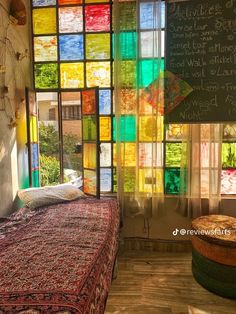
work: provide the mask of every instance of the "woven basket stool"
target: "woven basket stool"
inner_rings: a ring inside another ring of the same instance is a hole
[[[208,216],[202,216],[192,221],[192,228],[195,232],[195,234],[192,238],[192,244],[193,248],[192,257],[192,269],[193,275],[197,282],[207,289],[221,296],[229,298],[236,298],[236,218],[220,215],[210,215]]]

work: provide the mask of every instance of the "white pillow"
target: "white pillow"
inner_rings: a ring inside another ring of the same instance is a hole
[[[76,199],[80,197],[85,197],[84,193],[80,190],[74,186],[69,184],[60,184],[62,185],[52,186],[47,186],[40,188],[30,188],[22,190],[19,190],[18,193],[19,198],[23,201],[26,206],[32,209],[39,208],[37,207],[54,204],[66,201],[71,201]]]

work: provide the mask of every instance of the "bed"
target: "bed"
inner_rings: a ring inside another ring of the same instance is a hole
[[[33,211],[24,208],[15,213],[6,221],[0,223],[0,313],[12,313],[31,314],[48,313],[69,314],[104,313],[105,305],[112,276],[112,272],[118,246],[119,212],[116,200],[111,198],[97,199],[87,198],[71,202],[43,207]]]

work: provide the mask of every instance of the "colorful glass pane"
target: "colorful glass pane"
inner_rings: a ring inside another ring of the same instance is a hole
[[[110,29],[110,5],[90,5],[85,7],[85,26],[86,32],[90,32],[105,31],[109,31]]]
[[[40,187],[39,176],[40,178],[39,170],[34,170],[36,171],[32,171],[32,187]]]
[[[102,3],[107,2],[111,1],[109,0],[85,0],[85,3],[97,3],[104,2]]]
[[[82,4],[82,0],[58,0],[58,4],[61,5],[76,4]]]
[[[142,2],[140,4],[140,28],[143,29],[149,29],[160,28],[165,28],[165,2],[163,1],[161,2]],[[161,11],[161,18],[159,18],[160,14],[160,9]],[[160,3],[161,3],[161,7],[160,8]]]
[[[122,61],[120,64],[121,68],[120,73],[120,84],[122,88],[131,88],[136,86],[136,62],[134,61]]]
[[[110,34],[87,34],[86,37],[86,58],[89,59],[93,60],[104,59],[109,59],[110,57]]]
[[[101,117],[99,118],[100,124],[100,140],[103,141],[110,141],[111,139],[111,118],[109,117]]]
[[[166,140],[171,141],[177,141],[182,140],[183,136],[186,132],[186,125],[182,124],[168,124],[170,125],[166,125]]]
[[[96,119],[95,117],[85,116],[83,118],[83,140],[86,141],[95,141],[97,136],[96,127]]]
[[[118,127],[120,131],[119,138],[120,141],[129,142],[135,141],[136,139],[136,117],[132,115],[128,115],[126,116],[121,116],[119,120],[119,124]],[[117,120],[114,116],[113,121],[113,139],[115,142],[117,138],[116,129],[117,129],[116,124],[116,120]]]
[[[60,58],[60,60],[80,60],[84,58],[83,36],[84,35],[61,35],[59,38]]]
[[[120,31],[129,30],[136,30],[136,15],[137,17],[136,8],[136,3],[135,1],[123,3],[125,2],[119,2],[118,6],[119,10],[119,27]]]
[[[162,193],[163,191],[163,173],[162,169],[155,169],[149,168],[145,168],[143,169],[139,169],[139,191],[142,192],[151,193],[153,192],[158,193]]]
[[[137,101],[136,103],[137,98],[135,89],[121,89],[120,92],[120,110],[121,114],[135,114],[136,112]]]
[[[121,143],[120,146],[120,151],[119,155],[121,160],[120,160],[122,167],[135,167],[136,165],[136,143]],[[113,166],[116,166],[117,164],[117,158],[116,143],[114,143],[113,146]]]
[[[84,86],[84,64],[82,63],[63,63],[60,65],[61,81],[61,87],[64,88],[83,88]]]
[[[221,175],[221,193],[224,194],[236,194],[236,170],[222,170]]]
[[[33,17],[32,15],[33,21],[33,34],[49,34],[56,33],[56,9],[54,8],[42,8],[38,9],[33,9]]]
[[[136,174],[135,170],[137,170],[133,167],[126,167],[124,170],[124,192],[134,192],[135,188],[136,178]]]
[[[139,63],[139,72],[140,70],[139,85],[141,87],[145,87],[147,86],[154,81],[158,77],[161,70],[164,71],[164,61],[163,59],[159,60],[145,59],[146,60],[141,60]]]
[[[96,114],[96,94],[94,90],[86,90],[82,92],[82,111],[83,115],[92,114]]]
[[[56,0],[33,0],[33,7],[40,6],[47,6],[56,5]]]
[[[232,140],[236,141],[236,124],[227,124],[223,126],[223,139],[226,140]]]
[[[58,88],[58,68],[57,64],[53,64],[47,63],[49,64],[35,64],[34,68],[35,82],[35,87],[41,89],[49,89]]]
[[[236,168],[236,143],[223,143],[222,146],[222,167],[224,168],[233,167],[231,168]]]
[[[100,166],[103,167],[110,167],[111,165],[111,143],[101,143],[100,148]]]
[[[38,143],[31,143],[31,162],[32,170],[35,170],[39,168],[39,158]]]
[[[110,62],[87,62],[86,66],[87,84],[88,87],[92,87],[96,86],[103,87],[110,87]]]
[[[217,168],[218,166],[219,145],[218,143],[214,143],[211,145],[209,145],[209,143],[202,142],[201,145],[201,166],[202,168],[215,167]],[[195,158],[194,161],[196,161],[196,166],[194,163],[194,166],[198,167],[199,158]],[[211,149],[211,159],[210,156],[210,147]],[[196,149],[198,150],[198,143]]]
[[[37,37],[34,37],[34,59],[36,62],[41,61],[57,61],[57,37],[55,36],[41,36]]]
[[[121,60],[130,59],[136,59],[136,49],[137,37],[137,33],[135,32],[122,32],[118,34],[119,42],[119,57]],[[113,59],[114,57],[114,49],[115,45],[114,38],[114,34],[113,37]]]
[[[179,194],[180,190],[180,169],[178,168],[173,168],[169,169],[165,169],[165,193],[168,194]]]
[[[38,126],[37,117],[35,116],[30,115],[30,138],[31,142],[38,142]]]
[[[111,192],[112,188],[112,184],[111,180],[112,174],[111,169],[103,168],[104,169],[100,169],[100,186],[101,192]]]
[[[139,140],[141,141],[152,142],[153,140],[162,141],[163,139],[163,117],[144,116],[140,116],[139,119]]]
[[[62,33],[71,33],[82,32],[83,30],[83,16],[82,7],[78,6],[76,7],[69,7],[59,8],[59,32]]]
[[[83,164],[84,168],[96,169],[96,144],[86,143],[84,143],[83,150],[84,148],[83,157]]]
[[[84,170],[84,184],[83,189],[84,193],[90,194],[92,195],[96,195],[96,193],[97,187],[96,189],[97,184],[96,171],[88,170]]]
[[[160,57],[164,57],[165,37],[165,32],[163,31],[162,30],[160,34],[158,31],[149,31],[145,32],[141,32],[140,35],[141,44],[140,42],[141,50],[141,57],[144,58],[150,58],[154,57],[156,58]]]
[[[111,90],[99,90],[99,114],[104,114],[102,115],[110,114],[111,112]]]
[[[166,143],[166,158],[165,162],[166,167],[180,167],[181,163],[182,148],[182,144],[180,143]]]
[[[162,167],[163,149],[163,145],[160,143],[139,143],[139,166],[142,167]]]

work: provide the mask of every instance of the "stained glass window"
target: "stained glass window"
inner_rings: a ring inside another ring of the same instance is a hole
[[[82,32],[83,30],[83,22],[82,7],[67,7],[59,8],[59,32],[62,33],[71,33]]]
[[[34,70],[35,82],[35,87],[41,89],[49,89],[58,88],[58,64],[48,63],[46,64],[35,64]]]
[[[119,4],[120,22],[119,27],[120,31],[128,30],[132,30],[136,29],[136,19],[135,17],[137,16],[136,9],[136,2],[132,1],[128,2],[120,2]]]
[[[155,169],[149,168],[145,168],[143,169],[139,169],[139,192],[152,193],[152,191],[153,191],[157,193],[161,193],[163,192],[162,189],[163,173],[162,169]]]
[[[101,169],[100,170],[100,175],[101,185],[100,187],[102,192],[111,192],[112,190],[112,179],[111,181],[112,176],[112,172],[110,168],[103,168]]]
[[[94,144],[85,143],[83,149],[84,147],[84,158],[83,162],[84,168],[96,169],[96,145]]]
[[[136,143],[121,143],[120,146],[120,154],[121,162],[122,166],[129,167],[135,167],[136,165]],[[117,143],[113,144],[113,166],[117,166],[117,162],[116,158],[117,154],[116,148],[116,144]],[[124,157],[125,155],[125,159],[124,161]]]
[[[236,143],[223,143],[222,146],[222,167],[225,168],[236,168]]]
[[[166,143],[166,164],[165,162],[166,167],[180,167],[181,163],[181,158],[182,144],[180,143]]]
[[[160,36],[159,31],[152,32],[154,31],[148,31],[144,32],[141,32],[140,36],[141,44],[140,43],[141,49],[141,57],[144,58],[149,58],[156,57],[156,58],[160,57],[164,57],[165,37],[165,32],[161,30],[161,38],[158,37]],[[161,47],[161,51],[159,51],[159,43]]]
[[[33,33],[38,35],[39,34],[49,34],[56,33],[56,10],[53,8],[41,8],[39,9],[33,9]]]
[[[95,195],[96,193],[97,180],[96,176],[96,172],[94,171],[88,170],[84,170],[84,188],[83,186],[84,193],[91,194],[91,195]]]
[[[152,142],[154,137],[158,140],[156,141],[162,141],[163,139],[163,118],[161,117],[157,118],[152,116],[140,116],[139,119],[139,140],[141,141]],[[160,121],[157,120],[160,119]]]
[[[221,175],[221,193],[224,194],[236,194],[236,170],[222,170]]]
[[[140,5],[140,28],[143,29],[163,28],[165,27],[165,1],[161,2],[161,7],[159,6],[160,2],[141,2]],[[159,18],[159,12],[161,9],[161,21]]]
[[[140,143],[139,146],[139,166],[142,167],[162,167],[163,159],[163,145],[160,143]]]
[[[84,54],[83,39],[83,35],[61,35],[59,38],[60,56],[60,60],[79,60],[84,59]]]
[[[84,117],[83,124],[83,140],[88,141],[95,141],[96,139],[96,121],[95,117],[94,117],[86,116],[88,117]]]
[[[86,32],[88,32],[109,31],[110,29],[110,5],[91,5],[85,7],[85,28]]]
[[[172,168],[170,169],[165,169],[165,193],[168,194],[179,194],[180,190],[180,168]]]
[[[39,36],[34,38],[34,60],[38,62],[39,61],[57,61],[57,40],[56,36]]]
[[[87,86],[90,87],[98,86],[103,87],[110,87],[110,82],[111,84],[110,77],[110,62],[87,62],[86,67]]]
[[[58,0],[58,4],[61,5],[76,4],[82,4],[82,0]]]
[[[110,34],[87,34],[86,37],[86,58],[89,59],[93,60],[104,59],[109,59],[110,57]]]
[[[84,86],[84,77],[83,72],[84,64],[82,63],[63,63],[60,65],[61,79],[61,87],[64,88],[83,88]]]

